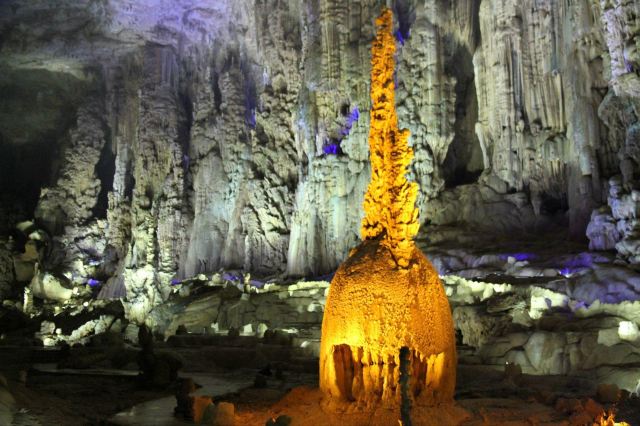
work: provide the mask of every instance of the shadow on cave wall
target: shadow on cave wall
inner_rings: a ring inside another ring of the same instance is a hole
[[[93,217],[100,219],[107,219],[108,203],[108,195],[113,189],[113,184],[115,176],[116,166],[115,162],[116,156],[111,143],[112,138],[107,134],[105,146],[103,148],[98,162],[95,169],[96,174],[100,182],[100,189],[96,203],[92,211]]]
[[[6,218],[0,226],[0,234],[5,234],[11,231],[14,225],[13,221],[31,218],[39,197],[41,188],[52,183],[59,167],[59,155],[63,146],[68,139],[68,129],[75,123],[77,107],[85,96],[89,87],[89,82],[79,80],[67,74],[37,69],[31,70],[2,68],[0,72],[0,149],[0,194],[2,205]]]
[[[415,7],[410,0],[395,0],[393,6],[393,10],[397,23],[398,27],[396,31],[396,38],[402,42],[410,37],[410,33],[411,27],[416,19]]]

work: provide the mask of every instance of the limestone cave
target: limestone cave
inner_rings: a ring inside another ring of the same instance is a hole
[[[181,426],[524,426],[640,426],[640,1],[633,0],[0,0],[0,426]]]

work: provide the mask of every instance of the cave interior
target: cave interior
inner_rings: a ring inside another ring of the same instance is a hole
[[[0,0],[0,425],[527,425],[640,425],[640,3],[633,0],[77,0]]]

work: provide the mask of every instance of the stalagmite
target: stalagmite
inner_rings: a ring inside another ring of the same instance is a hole
[[[386,9],[376,21],[378,32],[372,48],[371,95],[372,100],[371,123],[369,139],[372,170],[372,177],[364,203],[366,215],[362,223],[362,242],[336,272],[328,295],[323,322],[320,355],[320,386],[329,405],[354,402],[357,406],[369,408],[379,404],[399,407],[401,402],[400,367],[400,350],[408,351],[410,378],[410,396],[416,403],[427,405],[452,401],[455,384],[456,351],[452,319],[448,301],[436,271],[415,244],[413,238],[418,230],[417,210],[415,206],[418,185],[407,181],[405,174],[413,156],[412,150],[407,146],[408,130],[399,130],[394,101],[394,64],[395,40],[392,34],[392,12]]]
[[[372,176],[364,202],[365,216],[362,223],[361,235],[364,240],[375,239],[382,236],[382,244],[391,250],[399,265],[406,268],[413,249],[413,240],[419,228],[418,212],[415,206],[418,189],[417,183],[407,181],[405,175],[413,157],[413,150],[408,146],[409,130],[398,128],[398,120],[395,104],[395,92],[394,75],[396,50],[391,11],[386,11],[376,22],[378,26],[378,33],[372,48],[371,94],[372,106],[370,117],[370,126],[369,141]]]

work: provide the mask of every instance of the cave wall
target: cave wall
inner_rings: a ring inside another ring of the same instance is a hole
[[[63,5],[51,0],[10,0],[0,5],[0,70],[40,79],[47,72],[58,85],[68,80],[84,82],[49,138],[15,135],[20,126],[37,135],[50,128],[9,107],[0,111],[0,122],[20,123],[1,135],[2,151],[12,153],[47,143],[51,173],[35,185],[41,189],[34,216],[53,236],[50,255],[40,261],[43,268],[60,270],[77,284],[94,277],[104,281],[104,295],[127,297],[135,308],[128,314],[139,319],[171,291],[171,280],[224,268],[245,270],[264,275],[318,276],[333,271],[357,241],[363,195],[369,179],[367,134],[368,130],[370,51],[374,20],[385,0],[255,0],[200,2],[196,0],[80,1]],[[638,6],[632,1],[441,0],[433,2],[398,0],[389,2],[396,14],[398,43],[397,104],[400,124],[410,129],[415,158],[410,174],[420,185],[419,205],[422,221],[436,225],[465,224],[498,232],[544,229],[555,224],[566,227],[574,238],[584,238],[594,208],[589,237],[604,242],[594,248],[612,248],[626,236],[633,239],[635,224],[628,216],[611,214],[611,187],[618,198],[632,195],[634,174],[638,166]],[[0,85],[7,100],[16,97],[10,81]],[[47,103],[33,106],[33,112],[49,116]]]

